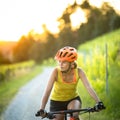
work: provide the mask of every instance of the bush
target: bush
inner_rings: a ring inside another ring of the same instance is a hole
[[[4,76],[1,72],[0,74],[0,83],[3,79],[4,81]]]

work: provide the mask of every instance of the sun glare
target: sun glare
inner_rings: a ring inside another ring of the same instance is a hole
[[[29,31],[33,30],[39,33],[41,33],[43,32],[42,25],[45,23],[48,29],[49,30],[53,32],[58,32],[58,22],[56,21],[57,17],[59,17],[68,4],[68,3],[72,3],[75,1],[71,0],[61,1],[57,0],[53,1],[46,0],[42,1],[38,0],[3,0],[5,1],[0,0],[0,17],[1,15],[0,22],[0,40],[13,41],[17,41],[22,35],[26,35]]]
[[[72,22],[72,26],[74,30],[75,29],[80,26],[81,23],[85,23],[86,21],[85,13],[79,8],[78,8],[75,13],[73,13],[70,17]]]
[[[42,25],[45,24],[46,24],[47,29],[54,33],[56,33],[59,31],[58,27],[59,23],[56,21],[58,17],[60,17],[61,16],[63,11],[67,6],[69,4],[73,4],[74,0],[63,0],[65,1],[59,0],[41,0],[43,1],[37,0],[0,0],[0,40],[13,41],[18,41],[22,35],[24,35],[28,34],[29,31],[34,30],[35,32],[42,33],[43,31]],[[71,17],[72,24],[74,28],[78,26],[80,22],[85,22],[85,16],[81,9],[77,9],[76,13],[72,14]],[[94,2],[92,3],[96,5],[99,3],[99,4],[101,3],[97,0],[89,0]],[[109,1],[114,1],[113,4],[117,6],[116,1],[118,2],[120,0],[111,0]],[[81,0],[76,0],[77,3],[81,3],[83,1]],[[101,0],[99,1],[104,1],[102,0]]]

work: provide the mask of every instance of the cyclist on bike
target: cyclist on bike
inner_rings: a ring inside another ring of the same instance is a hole
[[[55,60],[57,60],[59,65],[59,67],[55,67],[50,77],[44,94],[42,99],[40,109],[39,111],[42,117],[44,117],[44,110],[50,95],[50,111],[58,111],[70,109],[80,109],[82,105],[82,102],[80,97],[77,91],[77,84],[79,80],[80,79],[84,85],[88,92],[90,94],[97,104],[97,105],[102,104],[103,106],[103,104],[98,97],[90,84],[87,77],[85,73],[81,68],[77,67],[77,63],[76,62],[78,55],[78,54],[75,48],[67,46],[65,47],[60,49],[55,56]],[[55,120],[64,120],[64,115],[58,113],[54,119]],[[74,120],[80,120],[78,112],[73,114]]]

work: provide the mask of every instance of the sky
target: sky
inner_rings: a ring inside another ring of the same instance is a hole
[[[67,6],[69,4],[71,4],[75,1],[73,0],[0,0],[0,40],[9,41],[18,41],[22,35],[26,35],[30,30],[33,30],[39,33],[42,33],[42,24],[46,24],[48,29],[53,33],[58,32],[58,25],[57,18],[61,16],[63,11]],[[107,1],[111,2],[113,6],[120,10],[119,4],[120,6],[120,0],[89,0],[91,1],[91,4],[93,4],[97,6],[101,4],[102,2],[103,1]],[[72,17],[73,25],[77,25],[79,22],[80,21],[84,21],[84,15],[82,11],[80,10],[78,10]],[[81,0],[75,0],[79,3],[81,3],[83,1]],[[81,18],[77,19],[77,15],[81,15]]]

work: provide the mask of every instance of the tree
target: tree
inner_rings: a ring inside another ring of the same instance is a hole
[[[0,52],[0,64],[4,63],[3,62],[3,56],[1,50]]]
[[[14,62],[19,62],[29,60],[29,51],[31,47],[32,47],[35,42],[33,37],[29,35],[28,37],[24,36],[22,36],[17,45],[13,50]]]
[[[32,46],[30,50],[29,51],[28,56],[29,54],[29,59],[31,59],[37,62],[38,63],[43,61],[41,60],[44,60],[46,55],[45,54],[45,45],[43,44],[46,44],[38,41],[36,41]]]
[[[27,36],[23,36],[18,43],[17,47],[14,49],[15,61],[22,61],[32,59],[38,62],[43,62],[41,61],[50,57],[53,57],[57,50],[64,46],[72,46],[76,48],[81,44],[82,44],[87,41],[92,39],[103,34],[111,31],[120,27],[120,16],[116,14],[115,10],[110,6],[106,3],[105,2],[101,8],[99,8],[90,5],[88,0],[86,0],[80,5],[78,5],[75,1],[73,5],[69,5],[64,11],[62,15],[58,20],[60,24],[59,29],[60,27],[60,31],[59,34],[55,35],[53,34],[48,30],[46,25],[44,23],[43,28],[44,32],[41,34],[37,34],[33,31],[30,31],[28,35]],[[82,9],[86,14],[87,21],[86,23],[82,23],[76,30],[72,30],[71,22],[70,17],[78,8]]]
[[[119,23],[120,17],[115,11],[113,8],[114,7],[109,6],[109,4],[105,2],[105,4],[104,2],[101,8],[103,14],[106,19],[106,23],[108,23],[108,31],[111,31],[120,27],[120,21]]]
[[[63,28],[67,26],[71,28],[71,24],[70,15],[75,12],[77,7],[79,7],[76,2],[76,0],[73,5],[70,5],[66,8],[61,17],[58,18],[58,20],[60,24],[59,28],[61,29],[59,30],[65,29]]]

